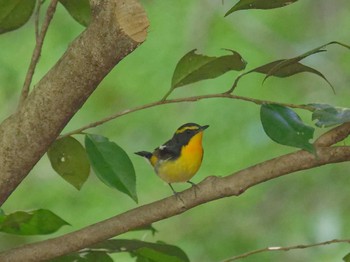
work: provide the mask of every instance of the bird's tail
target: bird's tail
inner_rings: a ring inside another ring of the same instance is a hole
[[[136,152],[134,153],[138,155],[146,158],[149,159],[152,157],[152,153],[145,151],[139,151],[141,152]]]

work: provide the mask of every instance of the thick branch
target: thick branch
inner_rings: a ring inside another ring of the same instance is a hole
[[[348,122],[334,128],[323,134],[315,141],[315,145],[319,147],[325,147],[333,145],[341,141],[342,141],[349,136],[350,132],[350,123]]]
[[[327,164],[341,162],[350,160],[350,147],[334,147],[330,148],[317,148],[318,158],[304,151],[300,151],[282,156],[256,165],[226,177],[209,177],[199,184],[197,189],[189,189],[179,194],[182,201],[173,196],[150,204],[139,207],[101,222],[95,224],[63,236],[23,246],[4,252],[0,254],[0,261],[38,261],[50,259],[59,256],[90,246],[101,241],[121,234],[135,228],[147,225],[160,220],[180,214],[194,207],[213,200],[234,195],[237,196],[241,194],[250,187],[274,178],[298,171],[313,168]]]
[[[102,0],[93,5],[93,16],[90,25],[75,41],[71,43],[66,52],[56,64],[43,78],[17,111],[0,125],[0,206],[25,177],[59,134],[65,125],[80,108],[102,80],[115,65],[145,40],[148,23],[144,10],[136,0],[123,1],[119,0]]]

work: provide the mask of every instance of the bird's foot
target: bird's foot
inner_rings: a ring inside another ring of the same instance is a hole
[[[187,181],[187,183],[191,184],[191,185],[194,190],[195,197],[197,197],[197,190],[199,190],[199,186],[198,188],[197,184],[195,184],[195,183],[191,181]]]

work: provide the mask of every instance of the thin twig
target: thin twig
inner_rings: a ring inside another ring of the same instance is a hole
[[[301,244],[293,246],[283,247],[271,247],[263,248],[251,251],[234,257],[225,260],[222,262],[229,262],[238,260],[244,258],[246,258],[252,255],[265,252],[276,251],[288,251],[298,249],[302,249],[320,246],[338,243],[350,243],[350,239],[334,239],[332,240],[326,241],[318,243],[308,244]]]
[[[44,2],[44,0],[38,0],[37,7],[35,13],[35,30],[36,42],[38,42],[39,36],[39,25],[40,15],[40,11],[41,7]]]
[[[31,61],[27,72],[24,84],[22,90],[19,103],[19,107],[21,106],[27,97],[29,93],[30,86],[35,70],[37,64],[40,57],[41,52],[44,40],[48,27],[53,16],[55,12],[58,1],[59,0],[52,0],[49,5],[46,14],[40,33],[36,39],[36,45],[32,55]],[[38,9],[41,7],[38,7],[37,11],[38,13]]]
[[[200,100],[214,98],[226,98],[246,101],[254,103],[259,105],[266,104],[276,104],[292,108],[297,108],[306,110],[313,111],[313,108],[309,106],[284,103],[275,102],[271,101],[257,99],[240,96],[225,93],[221,94],[213,94],[198,96],[188,97],[175,99],[163,100],[158,101],[139,106],[121,111],[95,122],[91,123],[80,128],[67,133],[60,136],[60,137],[64,137],[75,134],[78,134],[87,129],[95,127],[110,121],[117,118],[137,111],[166,104],[178,103],[187,102],[194,102]]]

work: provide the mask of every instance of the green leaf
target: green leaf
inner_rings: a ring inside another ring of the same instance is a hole
[[[299,0],[241,0],[231,8],[225,15],[226,16],[234,12],[239,10],[256,9],[271,9],[283,7],[298,1]]]
[[[211,57],[194,53],[197,50],[192,50],[183,57],[181,58],[176,67],[172,78],[171,89],[172,89],[206,79],[210,79],[218,77],[227,72],[232,70],[239,71],[245,69],[246,63],[243,59],[236,51],[230,50],[233,54],[219,57]]]
[[[288,59],[284,59],[280,60],[274,61],[254,69],[250,72],[256,72],[264,74],[282,78],[292,76],[299,73],[306,72],[315,74],[319,76],[325,80],[331,87],[334,90],[333,86],[331,84],[324,75],[320,72],[297,61],[293,61],[293,63],[288,63],[283,66],[283,62],[287,60]],[[274,70],[272,72],[272,69],[276,69]],[[282,64],[282,66],[278,65]]]
[[[65,225],[70,225],[68,223],[49,210],[41,209],[30,211],[31,212],[18,211],[14,213],[7,215],[1,217],[0,222],[0,231],[7,233],[21,235],[37,235],[48,234],[52,233],[56,231],[60,228]]]
[[[91,8],[90,10],[89,0],[60,0],[61,3],[66,9],[73,18],[79,23],[84,26],[86,26],[90,23],[91,17]]]
[[[174,262],[189,262],[189,258],[183,250],[176,246],[170,245],[163,243],[154,243],[146,242],[138,240],[130,240],[110,239],[102,242],[92,247],[94,250],[97,249],[105,250],[109,253],[128,252],[140,258],[148,259],[153,262],[161,262],[165,261]]]
[[[313,145],[308,141],[313,138],[314,128],[304,124],[298,115],[294,111],[289,108],[283,106],[272,104],[266,104],[261,106],[260,116],[263,127],[266,134],[274,141],[281,144],[295,147],[303,149],[315,154],[315,149]]]
[[[84,257],[85,260],[83,261],[90,262],[113,262],[113,259],[104,251],[89,251]]]
[[[136,228],[130,231],[144,231],[146,230],[149,231],[147,230],[151,231],[152,235],[154,236],[156,232],[157,234],[158,230],[151,225],[146,225],[148,226],[144,226]]]
[[[328,127],[342,124],[346,122],[350,122],[350,108],[335,107],[327,104],[309,104],[314,107],[315,107],[315,110],[312,115],[312,120],[318,120],[315,124],[316,126],[321,127]]]
[[[298,62],[303,59],[314,54],[326,51],[322,49],[328,46],[336,44],[346,48],[350,50],[350,46],[336,41],[332,41],[313,49],[293,58],[287,59],[283,59],[272,62],[246,72],[237,77],[232,87],[228,92],[232,92],[237,85],[239,81],[242,77],[247,75],[253,72],[257,72],[262,73],[266,75],[263,82],[271,76],[283,77],[290,76],[295,74],[299,71],[308,72],[316,74],[323,78],[332,88],[334,93],[335,93],[334,89],[330,82],[318,71],[312,68],[306,67]]]
[[[89,175],[90,171],[90,165],[88,157],[86,152],[84,148],[77,140],[72,137],[65,137],[57,140],[52,144],[47,153],[51,164],[53,168],[60,176],[77,189],[80,190],[83,185],[87,179]]]
[[[269,77],[275,75],[277,71],[281,70],[283,68],[287,67],[300,61],[303,59],[307,58],[307,57],[317,53],[324,52],[323,48],[327,47],[327,46],[335,44],[339,45],[348,49],[350,49],[350,46],[336,41],[333,41],[326,44],[320,46],[304,53],[300,55],[290,59],[284,59],[273,67],[270,70],[266,75],[264,81]],[[324,78],[331,86],[334,92],[334,89],[330,83]]]
[[[349,253],[343,257],[343,261],[346,262],[350,262],[350,253]]]
[[[138,250],[133,252],[133,254],[144,259],[147,259],[153,262],[165,262],[163,261],[172,262],[180,262],[185,261],[178,257],[167,254],[151,248],[144,247],[139,249]]]
[[[113,259],[105,252],[107,251],[93,251],[89,250],[85,252],[73,253],[50,260],[50,262],[99,262],[113,262]]]
[[[0,0],[0,34],[17,29],[23,25],[28,21],[32,14],[35,6],[36,0]]]
[[[57,258],[51,259],[50,262],[81,262],[85,260],[79,255],[81,254],[75,253],[71,253]]]
[[[128,195],[137,203],[136,184],[136,177],[133,165],[130,159],[124,150],[115,143],[108,140],[108,138],[101,136],[88,134],[85,138],[85,145],[93,170],[101,181],[107,185],[116,189]]]

